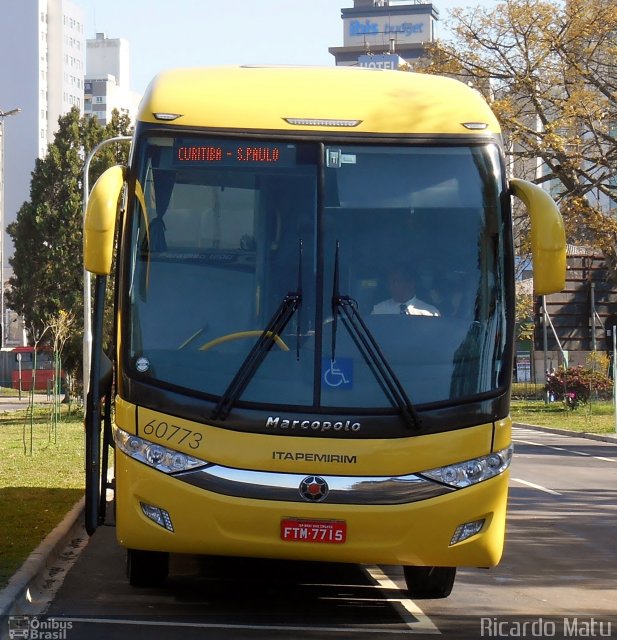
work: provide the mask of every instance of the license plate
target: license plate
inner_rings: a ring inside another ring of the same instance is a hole
[[[281,520],[281,539],[285,541],[340,544],[346,541],[346,521],[320,520],[309,520],[288,518]]]

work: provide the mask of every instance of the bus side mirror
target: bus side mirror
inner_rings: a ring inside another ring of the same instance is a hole
[[[519,179],[512,179],[510,183],[511,193],[523,201],[528,211],[531,221],[531,240],[533,267],[534,290],[536,295],[544,295],[561,291],[565,286],[566,260],[566,241],[563,220],[557,206],[549,194],[540,187],[530,182]]]
[[[84,239],[83,243],[84,263],[84,268],[88,271],[97,275],[110,275],[112,268],[112,264],[115,226],[118,208],[118,204],[124,183],[124,168],[120,166],[115,166],[106,170],[96,182],[88,198],[84,223]]]

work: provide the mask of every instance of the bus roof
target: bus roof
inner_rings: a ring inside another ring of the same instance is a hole
[[[164,119],[160,114],[178,115],[170,122],[179,126],[287,132],[312,131],[346,131],[361,134],[411,134],[484,136],[501,132],[497,120],[480,94],[461,82],[445,77],[407,72],[378,70],[353,67],[241,67],[182,68],[165,71],[154,78],[142,99],[138,120],[142,122],[159,123]],[[294,124],[286,119],[299,119]]]

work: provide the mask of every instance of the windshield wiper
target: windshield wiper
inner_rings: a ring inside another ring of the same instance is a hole
[[[420,420],[400,380],[392,368],[370,330],[362,318],[357,307],[357,302],[348,296],[341,295],[339,289],[339,254],[340,244],[337,240],[335,254],[332,305],[333,320],[332,327],[332,343],[331,360],[335,362],[337,319],[340,314],[343,323],[375,378],[393,406],[398,408],[408,428],[417,429],[421,427]]]
[[[237,400],[241,396],[263,362],[265,358],[297,310],[301,307],[302,301],[302,242],[300,239],[298,258],[298,277],[297,290],[287,294],[238,369],[235,375],[212,412],[211,419],[225,420]],[[299,359],[300,322],[298,319],[296,352]]]

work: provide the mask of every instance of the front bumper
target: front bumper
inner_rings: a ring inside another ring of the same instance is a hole
[[[339,562],[448,566],[495,566],[502,555],[509,472],[475,485],[454,491],[447,489],[414,501],[395,504],[343,504],[332,501],[310,503],[285,498],[297,480],[292,474],[267,474],[281,477],[281,499],[267,499],[259,493],[260,484],[253,471],[248,493],[238,495],[237,484],[220,474],[201,479],[199,471],[190,471],[194,484],[152,469],[116,451],[116,516],[118,541],[127,548],[183,553]],[[281,520],[290,519],[344,521],[348,530],[344,544],[318,544],[301,541],[282,541],[280,532]],[[145,516],[141,507],[142,503],[165,509],[174,524],[172,533]],[[479,533],[457,544],[449,544],[458,525],[477,520],[485,521]],[[359,478],[359,489],[377,496],[381,491]],[[410,483],[403,491],[419,488],[419,484]],[[336,477],[323,476],[336,487]],[[222,489],[234,485],[234,491]]]

